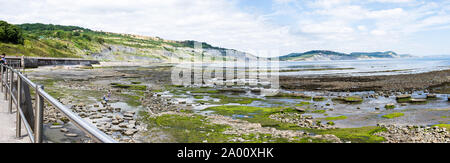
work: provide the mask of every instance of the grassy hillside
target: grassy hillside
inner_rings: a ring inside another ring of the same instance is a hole
[[[92,52],[99,51],[103,47],[102,43],[98,41],[98,39],[93,37],[95,32],[77,27],[61,26],[38,24],[24,24],[22,25],[16,25],[23,30],[24,44],[0,43],[0,51],[12,56],[22,56],[20,55],[29,56],[54,57],[71,57],[80,58]]]
[[[396,53],[391,51],[383,52],[354,52],[349,54],[331,51],[321,50],[312,50],[314,51],[310,51],[303,53],[293,53],[283,56],[279,57],[281,61],[292,61],[313,60],[346,60],[359,59],[380,58],[393,58],[408,57],[412,57],[409,55],[399,55]]]
[[[0,53],[3,52],[10,56],[20,56],[61,57],[84,58],[104,60],[125,61],[145,60],[158,61],[166,61],[173,57],[199,57],[207,55],[222,57],[227,49],[212,46],[206,43],[201,43],[206,52],[200,52],[193,49],[196,41],[177,41],[167,40],[156,37],[150,37],[126,34],[121,34],[97,31],[75,26],[66,26],[35,23],[37,24],[25,24],[15,25],[23,30],[24,44],[17,44],[0,42]],[[248,55],[246,54],[238,51],[239,54]]]
[[[293,60],[291,61],[298,60],[303,60],[314,57],[314,56],[319,55],[336,56],[344,56],[347,54],[330,51],[322,50],[312,50],[314,51],[310,51],[303,53],[293,53],[283,56],[282,55],[279,59],[282,61],[286,61]]]

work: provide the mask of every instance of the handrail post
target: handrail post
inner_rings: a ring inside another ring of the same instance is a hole
[[[9,96],[8,103],[9,101],[8,105],[9,113],[12,114],[12,100],[13,102],[12,98],[13,94],[12,92],[12,88],[14,77],[14,73],[11,68],[10,73],[10,75],[9,80],[10,78],[9,82],[10,80],[9,85],[9,93],[8,98]]]
[[[21,135],[21,118],[20,114],[21,106],[20,107],[21,101],[21,90],[22,92],[21,83],[21,78],[18,74],[17,77],[17,83],[18,81],[17,88],[17,95],[16,114],[16,136],[18,139]]]
[[[8,87],[6,87],[8,83],[7,79],[8,81],[8,72],[9,68],[5,66],[7,68],[5,69],[6,71],[4,74],[4,79],[1,80],[4,80],[5,91],[4,94],[4,100],[8,100],[7,99],[8,90],[6,88]]]
[[[3,85],[4,87],[4,81],[3,83],[4,78],[4,74],[3,70],[4,68],[3,64],[0,64],[1,70],[0,69],[1,73],[1,87],[0,85],[2,94],[4,90]]]
[[[1,84],[0,86],[4,93],[5,101],[9,96],[9,108],[10,114],[12,111],[12,104],[15,100],[16,108],[16,137],[22,137],[21,130],[22,124],[23,124],[28,134],[33,143],[42,143],[44,138],[43,131],[43,121],[44,117],[45,105],[45,101],[49,102],[49,104],[55,107],[69,118],[75,125],[81,129],[86,133],[92,138],[97,141],[107,143],[112,143],[116,142],[116,141],[104,133],[99,130],[94,126],[84,121],[83,119],[72,112],[65,106],[53,97],[44,91],[44,86],[35,84],[27,78],[27,75],[21,73],[13,68],[15,66],[20,69],[20,65],[11,63],[10,65],[4,65],[0,64],[0,68]],[[34,101],[34,120],[28,121],[22,111],[21,104],[22,98],[22,91],[24,86],[34,87],[35,91],[36,97]],[[14,80],[18,81],[16,87],[17,93],[13,93],[13,88]],[[34,128],[30,128],[31,124],[32,123],[34,124]]]
[[[35,129],[34,134],[35,132],[35,143],[42,143],[43,127],[43,114],[44,100],[42,96],[40,94],[40,90],[42,90],[45,88],[42,86],[36,85],[35,91],[36,93],[35,118],[35,126],[34,124]]]

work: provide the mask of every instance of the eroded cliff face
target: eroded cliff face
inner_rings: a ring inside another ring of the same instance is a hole
[[[158,62],[156,63],[165,62],[189,62],[193,60],[200,61],[206,58],[209,60],[234,60],[243,61],[247,59],[252,60],[256,59],[256,57],[250,54],[234,50],[203,49],[197,49],[185,47],[174,47],[166,46],[162,48],[151,48],[139,48],[121,45],[108,44],[98,53],[92,53],[84,58],[93,59],[103,61],[120,61],[143,62]]]

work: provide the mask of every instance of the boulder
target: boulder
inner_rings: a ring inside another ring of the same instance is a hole
[[[132,120],[127,123],[131,124],[136,125],[136,121],[134,120]]]
[[[66,134],[65,135],[65,136],[70,137],[77,137],[79,135],[75,133],[68,133]]]
[[[67,132],[70,131],[66,128],[60,128],[60,131],[63,132]]]
[[[122,128],[126,128],[128,124],[129,123],[120,123],[118,126]]]
[[[404,99],[411,98],[411,95],[407,94],[402,95],[396,96],[396,99]]]
[[[427,94],[427,99],[432,99],[437,98],[437,95],[435,94]]]
[[[385,105],[385,108],[389,110],[390,109],[394,109],[396,107],[395,104],[392,103],[390,104]]]
[[[309,126],[313,125],[313,121],[311,120],[305,120],[306,124],[310,125]]]
[[[127,112],[123,114],[125,118],[126,117],[133,117],[135,115]]]
[[[128,129],[122,134],[129,136],[130,136],[136,133],[138,131],[135,129]]]
[[[299,107],[295,107],[295,110],[299,112],[303,112],[301,113],[306,112],[306,109]]]
[[[363,100],[363,98],[359,96],[352,96],[350,97],[345,97],[343,100],[346,102],[352,102],[350,103],[358,102],[362,102]]]
[[[133,124],[129,124],[125,127],[130,128],[132,128],[130,129],[137,127]]]
[[[122,131],[123,129],[116,125],[114,126],[113,126],[109,129],[112,131]]]
[[[423,103],[428,101],[425,99],[410,99],[409,101],[412,103]]]
[[[113,120],[111,123],[114,125],[118,125],[120,123],[119,120]]]
[[[56,129],[64,127],[61,125],[53,125],[49,127],[51,128],[49,129]]]
[[[322,101],[326,100],[326,98],[322,96],[314,96],[313,99],[315,101]]]

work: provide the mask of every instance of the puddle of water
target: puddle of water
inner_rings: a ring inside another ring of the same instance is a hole
[[[253,118],[253,116],[241,115],[234,115],[231,117],[235,119],[240,118]]]
[[[68,129],[69,132],[66,132],[69,133],[74,133],[78,135],[79,136],[73,137],[69,137],[65,136],[66,133],[62,132],[61,133],[60,128],[53,128],[55,129],[50,128],[51,124],[44,124],[43,131],[44,136],[43,140],[45,141],[49,141],[55,143],[75,143],[73,142],[80,143],[84,141],[82,140],[87,140],[90,138],[86,136],[84,132],[83,132],[70,122],[63,125],[64,128]]]

